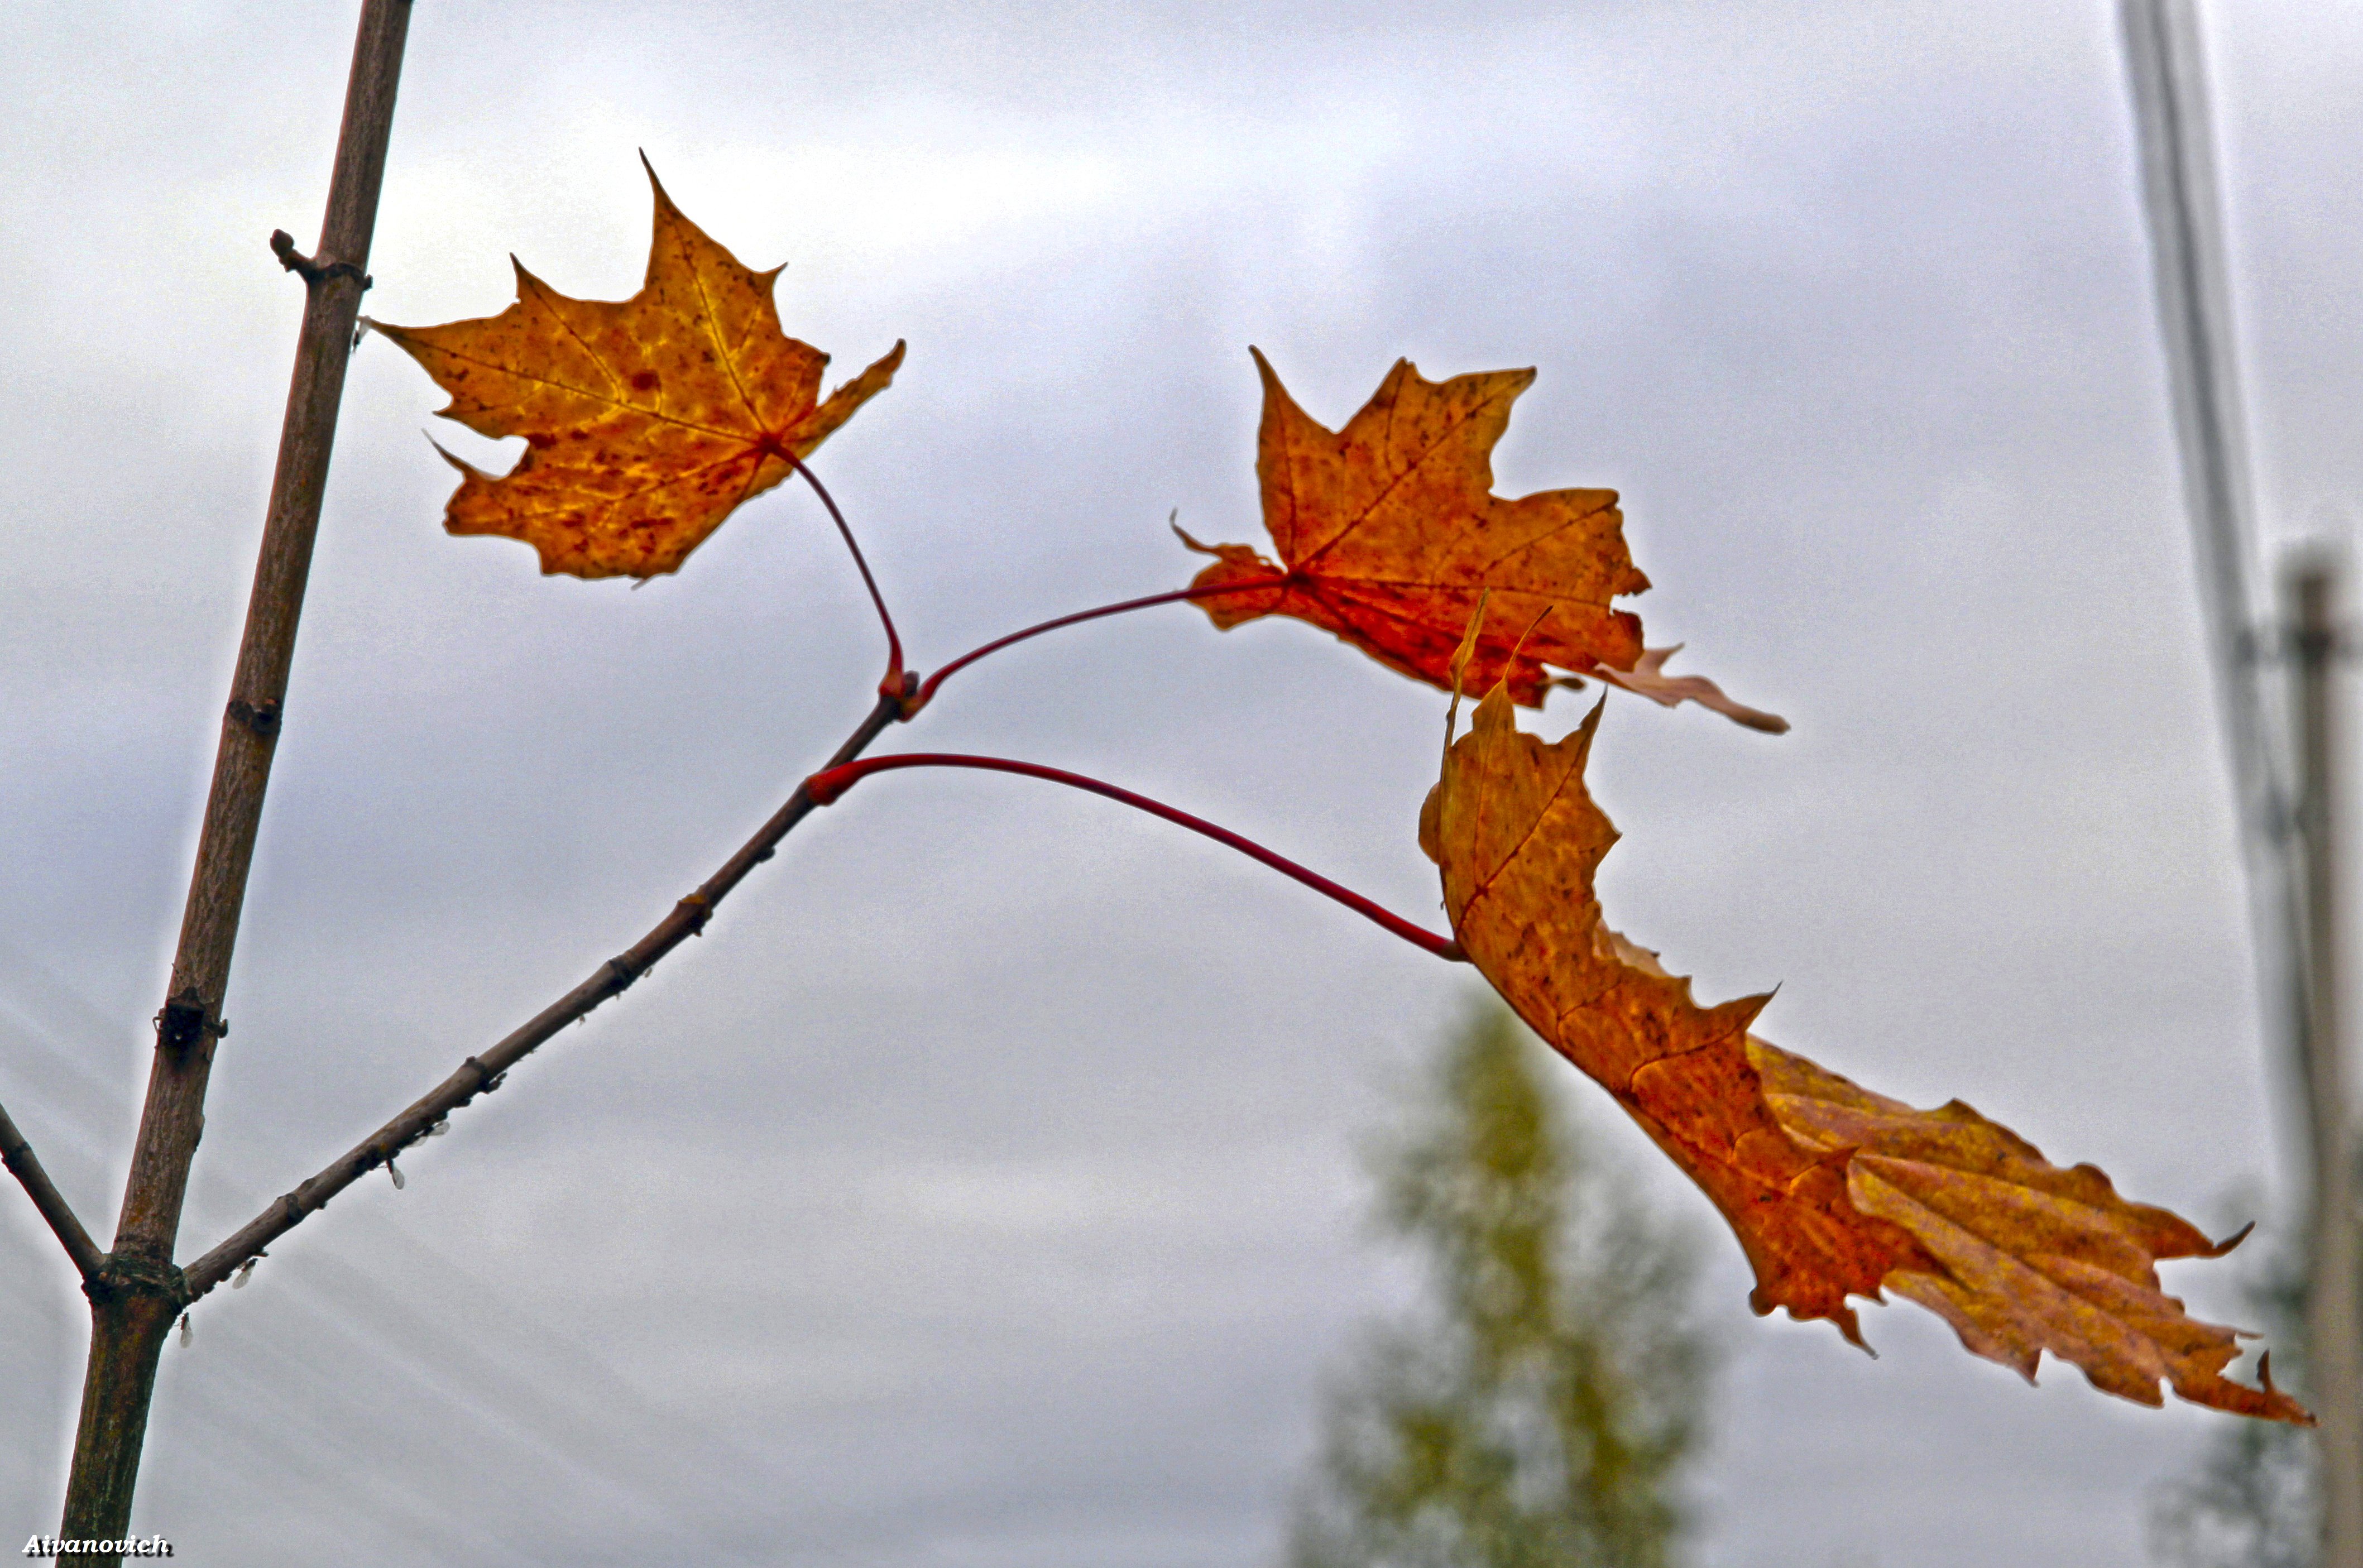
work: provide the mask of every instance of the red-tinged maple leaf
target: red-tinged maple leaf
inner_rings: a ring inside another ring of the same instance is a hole
[[[488,438],[524,436],[529,448],[508,475],[493,477],[445,452],[465,477],[446,508],[449,532],[514,537],[537,548],[544,572],[589,578],[669,574],[740,505],[793,473],[787,453],[803,459],[891,380],[904,353],[902,343],[823,402],[818,395],[827,355],[783,334],[772,294],[779,269],[760,272],[746,268],[676,209],[650,168],[655,223],[644,286],[621,303],[570,299],[516,264],[518,300],[496,317],[417,328],[369,324],[408,351],[452,398],[441,414]]]
[[[1755,1308],[1830,1319],[1859,1344],[1850,1297],[1892,1290],[1946,1317],[1969,1350],[2032,1374],[2040,1350],[2078,1364],[2098,1388],[2156,1406],[2162,1380],[2186,1399],[2247,1415],[2302,1422],[2311,1418],[2271,1385],[2251,1389],[2221,1376],[2236,1352],[2234,1331],[2191,1318],[2158,1287],[2155,1261],[2225,1251],[2167,1211],[2124,1202],[2092,1166],[2057,1169],[2024,1140],[1958,1103],[1923,1112],[1872,1094],[1747,1034],[1764,996],[1702,1007],[1683,981],[1606,926],[1594,893],[1594,872],[1617,835],[1584,789],[1582,773],[1600,712],[1552,744],[1518,730],[1506,687],[1497,684],[1479,706],[1470,733],[1448,746],[1442,778],[1422,811],[1421,843],[1441,870],[1447,909],[1460,949],[1543,1039],[1605,1088],[1719,1207],[1756,1270]]]
[[[1259,351],[1252,350],[1265,388],[1258,461],[1265,518],[1279,563],[1244,544],[1204,545],[1182,533],[1187,547],[1217,559],[1193,580],[1194,589],[1242,586],[1197,600],[1220,629],[1276,614],[1320,626],[1396,671],[1443,688],[1449,657],[1481,595],[1494,605],[1469,669],[1474,689],[1504,680],[1515,702],[1538,706],[1553,680],[1547,666],[1612,681],[1667,705],[1694,699],[1752,727],[1780,732],[1786,721],[1733,702],[1703,678],[1664,679],[1656,668],[1673,650],[1644,651],[1638,617],[1610,604],[1650,586],[1628,556],[1614,491],[1562,489],[1512,499],[1492,495],[1490,454],[1505,431],[1513,402],[1535,380],[1532,369],[1472,373],[1433,384],[1399,360],[1369,403],[1338,432],[1323,427],[1300,409]]]

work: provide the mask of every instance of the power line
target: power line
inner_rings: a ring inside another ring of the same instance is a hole
[[[2305,992],[2302,872],[2293,799],[2287,779],[2288,732],[2285,717],[2266,682],[2269,612],[2259,596],[2258,546],[2250,506],[2242,406],[2220,226],[2217,184],[2196,21],[2189,0],[2120,0],[2161,333],[2208,656],[2223,734],[2247,889],[2265,1036],[2276,1043],[2291,1148],[2302,1148],[2306,1137],[2302,1077],[2296,1067]]]

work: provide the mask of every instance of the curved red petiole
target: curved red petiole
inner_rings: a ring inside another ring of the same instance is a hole
[[[875,773],[911,768],[950,767],[1004,773],[1044,780],[1110,798],[1192,830],[1237,851],[1359,913],[1405,941],[1440,958],[1460,962],[1466,959],[1456,941],[1421,928],[1325,877],[1237,834],[1193,815],[1122,788],[1063,770],[1007,759],[949,753],[910,753],[854,761],[809,776],[804,784],[815,805],[829,806],[860,780]]]
[[[932,697],[942,682],[960,669],[1006,647],[1068,626],[1156,606],[1285,584],[1288,580],[1284,575],[1170,591],[1076,612],[1028,627],[980,646],[940,667],[921,684],[915,697],[906,706],[906,717],[915,715]]]
[[[879,616],[888,642],[888,671],[879,688],[882,695],[904,695],[903,652],[896,629],[866,560],[849,525],[830,494],[809,467],[783,445],[770,448],[796,470],[811,487],[829,513],[849,551]]]

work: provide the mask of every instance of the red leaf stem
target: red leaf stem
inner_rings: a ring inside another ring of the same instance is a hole
[[[947,662],[923,683],[904,717],[913,716],[928,703],[942,682],[957,671],[1005,647],[1067,626],[1143,608],[1261,587],[1282,585],[1288,579],[1278,575],[1267,581],[1231,582],[1171,591],[1092,608],[1050,619],[999,638]]]
[[[879,616],[889,645],[887,673],[878,687],[882,695],[902,696],[904,688],[903,652],[897,632],[879,588],[848,522],[826,487],[808,466],[782,444],[772,450],[797,471],[818,496],[832,517],[849,551]]]
[[[920,767],[953,767],[1003,773],[1040,779],[1106,797],[1193,830],[1260,862],[1366,917],[1399,938],[1438,957],[1458,962],[1465,959],[1457,943],[1402,918],[1374,902],[1238,834],[1182,810],[1115,785],[1067,771],[1009,759],[950,753],[909,753],[854,761],[809,776],[804,787],[816,805],[828,806],[862,779],[875,773]]]

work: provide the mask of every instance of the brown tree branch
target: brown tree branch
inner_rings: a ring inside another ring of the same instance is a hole
[[[818,804],[802,783],[776,813],[712,875],[634,944],[481,1055],[469,1057],[440,1084],[187,1267],[181,1275],[190,1302],[203,1296],[366,1173],[387,1162],[477,1095],[497,1087],[507,1070],[566,1027],[627,989],[680,943],[702,930],[716,906],[758,864],[771,858],[777,845]],[[904,701],[918,688],[915,675],[904,675],[902,691],[882,695],[873,709],[830,760],[827,768],[849,762],[901,716]]]
[[[216,1044],[226,1031],[221,1008],[283,710],[377,208],[410,7],[408,0],[364,0],[319,250],[302,268],[307,296],[256,572],[166,1001],[157,1018],[159,1043],[113,1251],[162,1265],[171,1258],[202,1119],[203,1102]]]
[[[17,1177],[74,1263],[85,1284],[97,1277],[105,1259],[8,1115],[0,1106],[0,1163]]]
[[[157,1046],[113,1247],[91,1286],[93,1334],[61,1534],[69,1539],[113,1541],[126,1534],[161,1346],[184,1294],[171,1262],[204,1117],[203,1106],[215,1048],[227,1029],[221,1010],[286,690],[361,295],[364,287],[408,22],[411,0],[363,0],[323,225],[316,254],[294,261],[292,240],[272,247],[303,279],[306,300],[257,565],[166,999],[157,1017]],[[94,1562],[113,1565],[120,1554],[100,1551]]]

